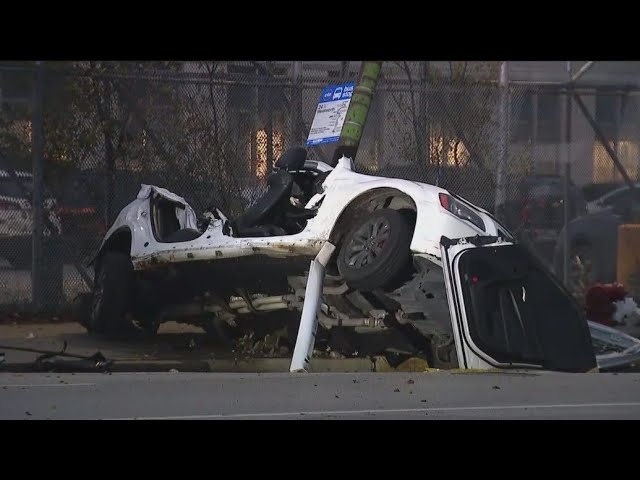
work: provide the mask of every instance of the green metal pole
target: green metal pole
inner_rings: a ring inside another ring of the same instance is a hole
[[[333,160],[335,164],[339,158],[344,155],[354,159],[357,152],[369,111],[371,103],[378,81],[383,62],[378,61],[376,62],[363,62],[361,66],[359,80],[354,90],[345,119],[338,145],[335,151]]]

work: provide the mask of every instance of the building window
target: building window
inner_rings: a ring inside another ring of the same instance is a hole
[[[227,101],[231,111],[251,111],[255,109],[256,93],[256,87],[249,84],[229,85]],[[257,83],[257,78],[256,67],[249,65],[239,65],[229,64],[228,69],[229,75],[234,79],[246,82]]]
[[[534,105],[535,97],[529,90],[511,100],[511,114],[512,122],[511,127],[514,140],[518,142],[527,142],[532,140],[532,121],[534,113]]]
[[[593,182],[598,183],[621,182],[623,179],[603,145],[599,141],[594,142],[593,161]],[[619,159],[628,174],[631,178],[638,178],[639,169],[638,160],[640,157],[640,149],[637,142],[627,141],[620,141],[616,143],[612,142],[609,143],[612,149],[616,152]]]
[[[640,130],[640,111],[638,103],[640,100],[637,96],[626,95],[620,98],[620,111],[619,130],[618,135],[620,139],[628,140],[637,139],[638,137],[638,130]]]
[[[537,96],[537,141],[546,143],[559,142],[561,139],[561,124],[560,120],[561,114],[561,105],[560,101],[562,97],[556,93],[539,93]]]
[[[638,138],[637,132],[639,125],[638,97],[625,94],[615,94],[605,89],[599,89],[596,98],[596,106],[595,117],[597,123],[605,135],[610,141],[623,140],[634,140]]]
[[[616,112],[617,96],[610,94],[598,93],[596,97],[596,121],[600,124],[616,124]]]
[[[512,112],[511,116],[512,120],[511,130],[514,141],[521,142],[554,143],[561,141],[561,101],[565,98],[556,92],[533,92],[529,91],[524,93],[520,99],[512,100],[511,105]]]
[[[454,167],[463,167],[468,164],[470,155],[467,149],[460,139],[456,138],[445,138],[444,136],[435,134],[430,136],[429,147],[429,153],[430,163]]]
[[[256,152],[255,159],[256,163],[254,167],[254,171],[256,176],[261,179],[265,178],[269,171],[268,164],[268,135],[266,130],[262,129],[256,132],[255,143]],[[283,151],[284,147],[284,137],[281,131],[274,130],[272,133],[272,161],[275,162],[279,158]]]

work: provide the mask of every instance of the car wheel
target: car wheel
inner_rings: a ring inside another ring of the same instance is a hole
[[[356,222],[340,244],[337,262],[339,272],[350,287],[358,290],[369,291],[381,288],[394,288],[397,281],[402,278],[411,261],[410,247],[412,231],[409,221],[401,212],[389,209],[379,209],[368,214]]]
[[[75,297],[72,303],[71,311],[72,319],[84,327],[84,328],[89,329],[89,319],[91,314],[92,304],[92,295],[89,293],[82,293]]]
[[[129,255],[114,251],[108,251],[103,255],[96,273],[95,283],[92,295],[91,313],[89,320],[89,329],[91,333],[103,335],[114,338],[125,338],[142,333],[142,329],[135,324],[130,316],[135,282],[133,267]]]

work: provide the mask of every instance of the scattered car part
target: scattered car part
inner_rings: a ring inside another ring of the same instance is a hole
[[[640,365],[640,340],[616,329],[593,321],[588,322],[599,370],[603,371],[633,367],[635,365]]]
[[[58,351],[54,351],[23,347],[0,345],[0,348],[5,350],[20,351],[40,354],[33,363],[35,370],[49,370],[61,366],[65,366],[72,371],[85,370],[94,370],[105,371],[111,368],[113,361],[108,359],[99,351],[90,356],[68,353],[66,351],[68,342],[64,341],[62,349]],[[62,363],[53,361],[54,357],[72,358],[80,361],[73,363],[67,361]]]

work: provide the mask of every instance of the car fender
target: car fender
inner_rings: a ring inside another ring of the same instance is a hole
[[[411,199],[416,209],[416,225],[423,224],[433,217],[436,206],[435,200],[440,192],[448,192],[443,189],[406,180],[393,178],[373,177],[352,172],[339,175],[333,179],[325,192],[326,196],[316,216],[312,221],[318,238],[330,238],[343,214],[351,207],[370,195],[387,190],[396,190]],[[421,236],[414,236],[411,246],[412,250],[419,251],[425,251]]]

